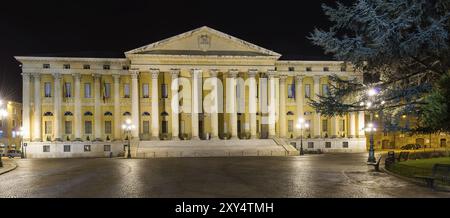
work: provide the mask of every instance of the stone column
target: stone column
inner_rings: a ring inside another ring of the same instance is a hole
[[[139,91],[139,85],[138,81],[139,71],[134,70],[130,72],[131,76],[131,111],[131,118],[132,124],[136,127],[131,131],[132,138],[137,139],[139,139],[139,128],[140,124],[139,117],[140,116],[139,111],[139,94],[138,89]]]
[[[23,140],[26,141],[30,141],[31,137],[30,136],[30,129],[31,131],[30,124],[30,73],[22,73],[23,81],[22,102],[22,120]]]
[[[304,100],[303,89],[303,75],[298,75],[295,77],[296,81],[296,95],[295,93],[296,101],[296,107],[297,111],[296,112],[297,116],[297,120],[294,121],[294,128],[297,123],[298,123],[300,119],[304,119],[304,103],[303,98]],[[297,128],[295,128],[296,136],[299,137],[300,137],[301,133],[301,129]]]
[[[152,109],[151,120],[152,118],[151,132],[151,136],[153,140],[159,140],[159,94],[158,92],[159,88],[158,81],[159,73],[159,69],[150,69],[150,71],[152,79],[152,97],[151,101]]]
[[[273,138],[274,137],[276,136],[276,127],[275,129],[276,123],[276,106],[277,108],[276,99],[276,86],[275,75],[276,77],[275,71],[270,71],[268,72],[269,80],[269,106],[269,137]]]
[[[100,81],[101,79],[101,75],[99,74],[93,74],[94,80],[94,129],[94,137],[96,141],[101,141],[102,135],[101,120],[102,122],[101,115],[101,111],[102,113],[101,106],[101,91],[102,93]]]
[[[365,125],[365,115],[363,111],[359,111],[361,112],[358,112],[358,137],[363,138],[365,137],[365,129],[364,131]]]
[[[218,73],[218,69],[213,69],[209,71],[211,78],[214,78],[213,85],[214,87],[212,95],[214,96],[214,108],[211,114],[211,127],[212,131],[211,135],[211,139],[218,139],[219,135],[219,121],[218,117],[219,107],[219,98],[221,98],[224,96],[219,96],[220,94],[219,90],[220,86],[219,87],[220,82],[219,78],[217,78]]]
[[[61,74],[57,73],[55,73],[54,75],[53,73],[54,79],[54,129],[54,137],[55,141],[62,141],[61,132],[61,124],[62,120],[61,109],[61,100],[62,96],[61,85]]]
[[[191,112],[192,132],[192,139],[195,140],[199,140],[200,135],[199,130],[199,114],[202,113],[202,77],[202,71],[198,69],[194,69],[191,71],[192,77],[192,108]]]
[[[34,104],[33,125],[33,141],[42,141],[41,126],[42,128],[41,119],[42,121],[41,106],[41,87],[40,74],[36,73],[37,74],[33,74],[34,82]]]
[[[227,113],[229,113],[230,117],[230,125],[229,125],[231,129],[231,138],[234,139],[238,139],[237,122],[238,118],[237,120],[236,90],[236,78],[238,74],[238,70],[232,69],[233,70],[229,70],[228,74],[227,87],[227,96],[226,94],[227,102]]]
[[[75,140],[80,141],[81,141],[82,120],[81,103],[81,74],[77,73],[75,73],[74,75],[73,73],[74,81],[74,126],[75,126],[74,130],[74,134]]]
[[[257,72],[257,70],[249,70],[248,74],[249,82],[249,105],[250,123],[250,127],[251,139],[256,139],[257,137],[257,119],[256,115],[257,111],[257,91],[256,79],[255,79]]]
[[[114,122],[114,139],[117,140],[121,140],[121,130],[122,132],[121,124],[122,126],[121,120],[120,91],[120,74],[113,74],[114,86]]]
[[[172,94],[172,102],[176,102],[172,104],[172,140],[179,140],[179,113],[180,115],[179,106],[179,83],[178,78],[180,73],[180,69],[173,69],[171,73],[172,77],[172,90],[171,88]]]
[[[286,113],[286,90],[287,92],[286,86],[286,82],[287,76],[285,75],[280,75],[279,83],[280,81],[279,90],[280,94],[279,95],[280,104],[279,105],[279,109],[280,117],[279,115],[280,123],[280,138],[286,138],[287,134]]]
[[[332,138],[336,138],[339,137],[339,118],[337,116],[333,116],[331,119],[331,136]]]
[[[314,137],[316,138],[320,138],[322,134],[321,131],[321,117],[320,113],[316,112],[315,111],[314,118]],[[317,101],[320,94],[320,76],[315,76],[313,77],[314,83],[314,97]]]
[[[349,125],[350,123],[349,133],[348,137],[351,138],[356,137],[356,112],[350,112],[349,117]]]

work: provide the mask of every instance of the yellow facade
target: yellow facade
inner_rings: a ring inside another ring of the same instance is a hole
[[[6,101],[2,100],[0,105],[0,109],[6,110],[7,116],[2,119],[0,117],[0,153],[9,150],[21,150],[21,141],[20,128],[22,124],[22,118],[21,113],[22,107],[21,103],[10,101]]]

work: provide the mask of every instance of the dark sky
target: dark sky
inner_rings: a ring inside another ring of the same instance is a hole
[[[279,0],[244,0],[236,1],[232,0],[222,1],[211,0],[207,1],[193,0],[135,1],[131,0],[121,1],[46,1],[42,0],[30,1],[15,0],[14,3],[0,3],[0,98],[12,99],[21,101],[21,82],[20,69],[13,56],[51,53],[92,51],[99,52],[124,52],[205,25],[255,44],[282,54],[284,58],[311,59],[324,58],[322,49],[314,46],[306,38],[315,27],[327,27],[329,24],[321,9],[321,3],[335,4],[333,0],[310,0],[306,1],[294,0],[287,1]]]

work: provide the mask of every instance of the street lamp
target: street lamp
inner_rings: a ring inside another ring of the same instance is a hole
[[[376,162],[374,152],[374,133],[376,130],[373,123],[368,123],[367,128],[366,126],[364,130],[370,134],[370,136],[369,143],[370,141],[369,156],[368,161],[369,163],[373,163]]]
[[[300,128],[300,138],[301,142],[300,147],[300,155],[304,155],[303,148],[303,129],[308,128],[309,128],[309,124],[304,122],[306,121],[302,118],[301,117],[298,121],[297,125],[296,126],[299,130]]]
[[[374,110],[373,103],[374,97],[378,94],[378,90],[374,88],[370,88],[367,92],[368,97],[368,101],[364,104],[366,105],[366,109],[370,111],[370,123],[363,129],[370,134],[370,142],[369,153],[368,162],[371,163],[375,163],[376,161],[375,157],[374,142],[374,133],[376,130],[373,123]],[[385,104],[385,102],[381,100],[381,105]]]
[[[130,119],[127,119],[125,123],[122,125],[122,129],[123,129],[128,139],[128,143],[127,148],[128,146],[128,151],[127,158],[130,159],[131,157],[131,148],[130,150],[131,145],[130,140],[131,136],[131,132],[135,127],[132,123]]]
[[[12,130],[13,134],[14,135],[20,137],[21,153],[21,158],[25,158],[24,146],[23,141],[23,127],[20,127],[19,130],[13,131]]]

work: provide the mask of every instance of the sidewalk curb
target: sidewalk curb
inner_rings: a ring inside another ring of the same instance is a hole
[[[11,168],[2,172],[0,172],[0,175],[10,172],[14,170],[18,167],[17,163],[14,161],[12,161],[14,166]]]

